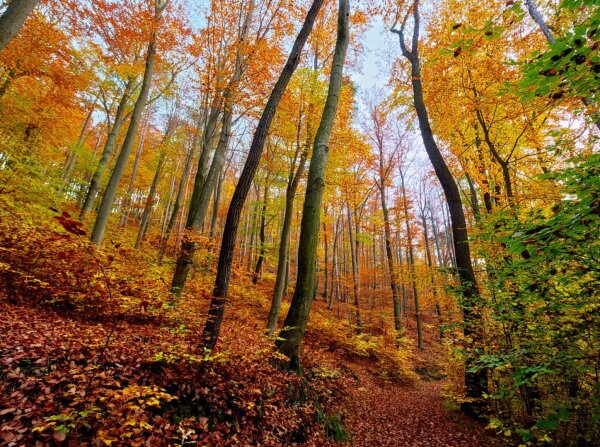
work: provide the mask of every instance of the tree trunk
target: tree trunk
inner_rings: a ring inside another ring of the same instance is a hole
[[[166,251],[167,245],[171,234],[177,220],[185,188],[190,174],[194,151],[194,145],[191,145],[187,154],[182,174],[180,180],[171,215],[169,219],[161,245],[159,256],[159,260],[162,260]]]
[[[359,284],[358,273],[359,275],[358,262],[357,243],[353,229],[351,213],[349,203],[347,202],[348,229],[351,257],[352,277],[353,299],[355,308],[355,312],[357,329],[357,333],[362,332],[362,325],[360,313],[359,290]]]
[[[268,185],[265,185],[263,200],[263,203],[261,209],[261,217],[259,233],[259,239],[260,245],[258,258],[255,267],[253,275],[252,282],[255,286],[257,283],[262,271],[262,266],[264,261],[266,246],[265,247],[266,239],[265,233],[266,221],[266,214],[268,202],[268,193],[269,189]]]
[[[209,143],[204,145],[203,150],[201,154],[188,216],[187,229],[191,231],[199,231],[204,223],[211,198],[225,161],[225,156],[229,143],[233,118],[233,98],[234,90],[241,79],[244,72],[244,65],[241,53],[238,51],[235,64],[235,71],[229,84],[223,93],[223,107],[222,126],[218,144],[209,169],[205,176],[204,170],[208,162],[207,156],[218,116],[215,112],[219,110],[221,102],[220,97],[217,104],[213,104],[205,138],[205,144],[208,138]],[[176,266],[170,291],[176,296],[181,296],[193,259],[193,254],[197,247],[195,243],[190,241],[184,241]],[[254,9],[254,2],[251,0],[239,38],[241,43],[247,39],[248,32]]]
[[[39,0],[12,0],[9,3],[5,11],[0,18],[0,51],[2,51],[19,32],[24,24],[27,18],[39,2]]]
[[[424,350],[421,319],[420,304],[416,280],[416,273],[414,257],[414,251],[412,237],[412,228],[410,224],[409,208],[405,184],[405,174],[401,169],[401,188],[404,212],[405,225],[406,229],[407,240],[408,262],[412,288],[415,310],[415,315],[417,330],[417,345],[420,350]]]
[[[392,293],[393,298],[394,320],[394,325],[398,338],[402,337],[401,314],[401,304],[396,269],[394,263],[394,258],[391,243],[391,233],[389,217],[389,213],[385,196],[385,189],[383,185],[384,179],[381,179],[382,185],[380,188],[381,200],[384,222],[385,246]]]
[[[166,159],[166,152],[161,150],[157,167],[153,179],[146,201],[139,229],[134,248],[139,249],[147,231],[151,214],[155,201],[156,191]]]
[[[140,94],[135,104],[126,136],[107,186],[105,192],[91,236],[91,241],[98,246],[102,243],[108,222],[114,203],[120,181],[124,173],[131,150],[134,143],[139,125],[148,97],[151,85],[155,67],[156,35],[153,34],[149,43],[147,52],[145,70]]]
[[[134,82],[134,78],[130,77],[128,80],[116,112],[114,121],[107,137],[101,157],[90,182],[84,202],[79,215],[79,220],[84,220],[93,208],[99,191],[101,186],[103,176],[108,164],[113,151],[116,139],[119,133],[124,120],[124,116],[126,107],[132,92]]]
[[[464,319],[464,334],[466,339],[474,341],[469,348],[481,346],[481,337],[482,321],[476,310],[479,293],[471,261],[466,221],[458,187],[435,141],[424,100],[418,49],[419,31],[419,4],[416,0],[413,9],[414,24],[413,29],[412,48],[409,52],[404,41],[403,29],[394,31],[399,34],[403,55],[408,59],[411,65],[411,75],[414,101],[424,146],[444,192],[449,208],[452,225],[453,240],[458,274],[462,288],[462,304]],[[487,371],[483,369],[473,372],[469,371],[474,365],[475,355],[471,352],[466,360],[465,371],[465,383],[468,397],[480,400],[487,391]],[[476,406],[468,405],[463,408],[467,411],[476,411]]]
[[[301,54],[322,4],[324,0],[314,0],[297,37],[285,66],[268,100],[255,132],[245,164],[236,187],[230,204],[224,229],[218,264],[217,274],[208,316],[204,330],[202,344],[209,349],[213,349],[217,342],[225,306],[231,272],[231,268],[240,216],[263,151],[263,147],[272,121],[281,98],[300,60]]]
[[[278,254],[278,263],[274,291],[267,324],[268,334],[272,335],[276,328],[279,317],[282,297],[287,284],[286,278],[289,271],[289,254],[291,227],[293,212],[294,202],[299,182],[303,174],[305,167],[308,154],[308,150],[304,150],[301,155],[298,167],[295,173],[291,174],[288,180],[288,185],[286,189],[286,197],[284,214],[281,232],[281,236]]]
[[[277,342],[278,349],[285,355],[290,358],[290,366],[298,371],[300,367],[299,349],[308,320],[314,292],[315,280],[315,262],[317,254],[318,233],[320,225],[320,211],[324,187],[324,174],[328,156],[329,146],[329,140],[336,116],[341,88],[343,80],[342,76],[349,38],[349,0],[339,0],[337,41],[333,58],[328,93],[319,128],[316,135],[313,152],[308,174],[307,186],[302,216],[298,257],[298,275],[296,281],[296,286],[291,305],[284,323],[284,327]]]
[[[139,168],[139,164],[141,159],[149,122],[149,118],[147,115],[138,143],[138,148],[135,156],[133,168],[127,191],[126,195],[123,201],[121,219],[119,225],[122,228],[126,226],[128,222],[128,218],[131,211],[131,204],[135,186],[135,182]]]

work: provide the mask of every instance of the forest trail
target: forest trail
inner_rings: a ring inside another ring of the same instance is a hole
[[[352,362],[344,362],[343,371],[354,378],[355,386],[349,388],[343,403],[344,421],[351,434],[350,445],[356,447],[436,447],[440,446],[453,447],[480,447],[497,445],[497,440],[489,437],[482,425],[457,411],[445,408],[443,395],[444,381],[422,381],[412,385],[406,385],[394,383],[387,383],[374,376],[368,365]]]

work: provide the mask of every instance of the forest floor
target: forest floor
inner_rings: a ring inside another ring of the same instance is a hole
[[[278,368],[281,359],[263,330],[272,284],[270,277],[254,288],[241,267],[233,272],[231,297],[218,348],[214,353],[198,352],[195,341],[201,328],[212,277],[210,269],[197,272],[180,305],[173,309],[155,299],[148,301],[144,291],[163,288],[165,271],[132,268],[146,261],[148,256],[116,251],[107,261],[96,253],[92,257],[111,266],[98,271],[93,262],[81,263],[91,253],[78,242],[59,237],[55,231],[44,233],[16,230],[0,242],[0,445],[9,447],[84,446],[296,446],[440,446],[473,447],[499,445],[480,424],[459,413],[445,396],[451,387],[431,332],[424,354],[406,347],[401,357],[393,343],[382,336],[358,337],[320,301],[316,302],[303,351],[304,377]],[[79,307],[83,298],[98,303],[98,296],[89,295],[91,287],[101,291],[103,283],[113,291],[107,295],[120,306]],[[32,251],[44,249],[44,256],[34,256]]]

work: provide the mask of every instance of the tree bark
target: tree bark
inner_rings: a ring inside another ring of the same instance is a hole
[[[259,239],[260,245],[258,258],[255,267],[253,275],[252,282],[255,286],[257,283],[262,271],[262,266],[264,261],[266,249],[265,242],[266,244],[266,236],[265,232],[266,222],[266,214],[268,202],[268,198],[269,186],[265,185],[264,191],[263,202],[261,209],[261,216],[259,232]]]
[[[277,342],[277,346],[280,352],[290,358],[290,367],[299,371],[300,367],[299,349],[308,320],[314,293],[316,267],[315,262],[317,254],[318,233],[320,225],[320,211],[325,183],[324,174],[328,156],[329,146],[329,140],[336,116],[343,79],[343,70],[349,39],[349,0],[339,0],[337,39],[332,64],[328,93],[319,128],[316,134],[312,158],[310,164],[302,216],[298,257],[298,275],[296,281],[296,286],[291,305],[284,323],[284,327]]]
[[[362,323],[360,313],[359,288],[359,280],[358,275],[359,275],[357,246],[358,246],[353,229],[352,222],[352,215],[348,201],[346,204],[348,220],[348,229],[350,248],[351,259],[352,275],[353,301],[354,301],[357,333],[362,332]]]
[[[139,125],[148,97],[155,68],[156,38],[156,34],[153,34],[148,45],[144,75],[140,94],[136,101],[126,136],[107,186],[105,192],[91,236],[91,241],[99,247],[102,243],[108,222],[114,203],[120,181],[124,173],[130,153],[134,143]]]
[[[123,123],[126,107],[132,93],[134,82],[134,78],[130,77],[127,81],[120,101],[116,112],[114,121],[106,140],[101,157],[90,182],[83,205],[80,211],[79,219],[84,220],[93,208],[99,191],[101,186],[103,176],[108,164],[114,148],[116,139]]]
[[[408,50],[404,38],[404,23],[401,30],[391,30],[398,34],[403,55],[409,60],[411,67],[413,98],[424,146],[443,190],[449,207],[457,269],[462,289],[462,303],[464,323],[464,334],[466,339],[475,341],[469,347],[481,346],[481,337],[482,321],[476,310],[478,303],[479,293],[472,265],[465,216],[458,187],[435,141],[424,100],[418,49],[419,31],[419,1],[416,0],[412,9],[414,21],[412,43],[412,49]],[[487,373],[486,369],[480,369],[476,372],[469,371],[474,365],[475,355],[471,352],[466,360],[465,375],[465,384],[468,397],[475,399],[481,399],[488,389],[487,382]],[[465,405],[463,409],[470,412],[477,412],[476,405]]]
[[[302,50],[307,40],[323,2],[323,0],[314,0],[297,37],[285,66],[271,93],[256,129],[245,164],[234,192],[229,208],[223,234],[214,289],[207,320],[204,330],[202,343],[205,347],[210,349],[214,348],[217,342],[226,303],[232,263],[239,222],[242,210],[263,151],[263,147],[272,121],[281,98],[300,60]]]
[[[27,18],[32,12],[39,2],[39,0],[12,0],[9,3],[5,11],[0,18],[0,51],[2,51],[19,32],[24,24]]]
[[[188,216],[187,229],[191,231],[199,231],[204,223],[211,198],[225,161],[225,156],[229,143],[233,118],[233,100],[234,90],[244,74],[244,63],[241,53],[238,49],[235,65],[235,71],[229,84],[223,93],[222,99],[216,99],[211,110],[205,136],[205,143],[201,154]],[[176,266],[170,291],[176,296],[180,296],[183,291],[188,274],[193,261],[193,254],[197,247],[195,243],[190,241],[184,241]],[[208,162],[208,154],[215,128],[221,104],[223,105],[222,128],[217,146],[208,173],[203,172]],[[246,41],[254,10],[254,1],[250,2],[239,38],[240,42]]]
[[[155,201],[156,191],[166,159],[166,153],[163,149],[160,154],[158,163],[148,195],[146,201],[138,233],[134,247],[135,249],[139,249],[147,231],[152,211]]]

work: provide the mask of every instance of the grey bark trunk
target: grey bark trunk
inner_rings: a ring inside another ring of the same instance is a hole
[[[94,207],[98,193],[100,189],[104,173],[107,167],[114,148],[116,139],[119,133],[124,120],[124,116],[127,104],[132,93],[133,86],[134,82],[134,78],[129,78],[125,86],[124,91],[118,106],[113,124],[110,130],[105,143],[101,157],[90,182],[84,202],[79,215],[80,220],[84,220]]]
[[[414,24],[413,29],[412,48],[409,52],[404,41],[404,25],[401,30],[394,30],[399,36],[403,55],[410,61],[414,104],[421,132],[423,142],[427,153],[442,187],[448,204],[452,225],[453,240],[458,274],[463,293],[462,302],[464,321],[464,333],[467,339],[474,339],[474,345],[480,345],[482,321],[476,310],[479,293],[471,261],[467,227],[459,189],[435,141],[424,99],[418,48],[419,34],[419,4],[416,0],[413,9]],[[475,399],[481,399],[488,389],[486,369],[480,369],[476,372],[469,371],[474,365],[475,357],[472,353],[466,360],[465,384],[468,397]],[[469,404],[463,407],[467,412],[477,412],[476,405]]]
[[[300,359],[299,350],[308,320],[314,293],[317,248],[321,206],[324,187],[324,174],[328,156],[329,146],[329,140],[336,116],[343,79],[343,71],[349,38],[349,0],[339,0],[337,41],[333,58],[327,97],[319,128],[316,135],[312,158],[310,164],[302,216],[298,257],[298,275],[296,281],[296,286],[291,305],[284,323],[284,327],[277,342],[278,349],[285,355],[290,358],[290,366],[295,370],[300,370]]]
[[[149,43],[147,52],[145,70],[140,94],[136,101],[129,126],[123,144],[107,186],[105,192],[91,236],[91,241],[98,246],[102,244],[108,222],[114,203],[118,187],[125,170],[130,153],[134,143],[143,111],[147,102],[155,67],[156,35],[153,34]]]
[[[307,40],[323,2],[323,0],[314,0],[293,46],[285,66],[273,89],[256,129],[245,164],[236,187],[230,204],[224,229],[218,264],[217,273],[207,321],[204,329],[203,340],[203,345],[211,350],[217,342],[226,303],[232,263],[239,222],[242,210],[263,151],[263,147],[272,121],[281,98],[300,60],[302,50]]]
[[[0,51],[2,51],[19,32],[24,24],[27,18],[39,2],[39,0],[12,0],[8,5],[5,11],[0,18]]]

